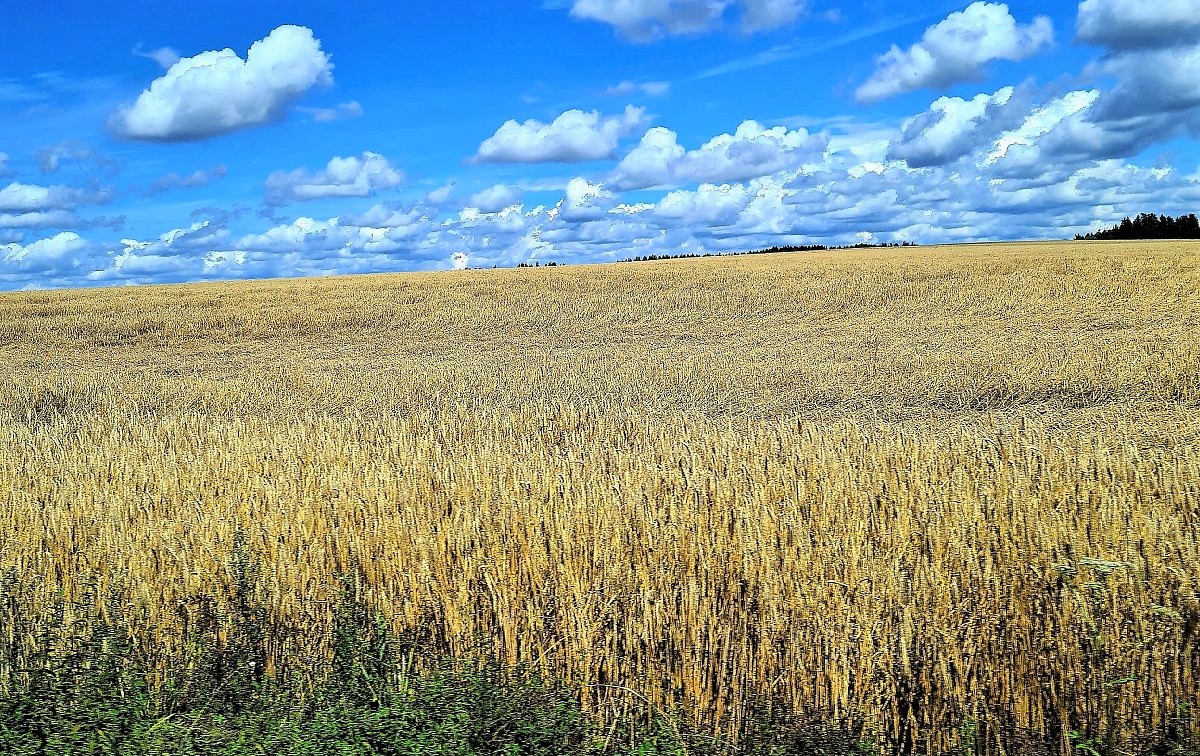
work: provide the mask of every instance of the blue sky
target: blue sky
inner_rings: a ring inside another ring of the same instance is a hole
[[[787,244],[1063,238],[1145,211],[1179,214],[1200,210],[1200,5],[1194,0],[973,3],[876,0],[570,0],[396,4],[375,2],[167,3],[60,0],[52,6],[8,2],[0,11],[7,42],[0,49],[0,289],[14,289],[515,265],[527,261],[600,262],[640,255],[733,251]]]

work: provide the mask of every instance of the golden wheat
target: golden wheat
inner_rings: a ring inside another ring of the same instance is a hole
[[[394,626],[449,654],[491,654],[572,680],[601,717],[629,691],[718,732],[738,733],[751,701],[765,697],[821,716],[867,722],[890,747],[905,743],[940,754],[958,746],[964,720],[980,722],[988,753],[1001,753],[1006,732],[1053,733],[1069,753],[1068,732],[1085,727],[1126,745],[1140,742],[1180,715],[1200,727],[1200,276],[1194,244],[1084,244],[882,250],[574,267],[0,295],[0,481],[0,568],[22,584],[29,618],[89,587],[117,591],[142,647],[165,671],[182,660],[179,607],[200,594],[227,595],[235,537],[261,561],[254,588],[268,605],[272,672],[330,654],[331,605],[345,573]],[[17,644],[11,619],[0,616],[0,635]]]

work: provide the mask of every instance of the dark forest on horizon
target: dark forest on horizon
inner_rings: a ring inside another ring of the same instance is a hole
[[[1083,235],[1076,235],[1075,240],[1134,240],[1157,239],[1200,239],[1200,222],[1195,214],[1182,215],[1177,218],[1149,213],[1142,213],[1132,220],[1127,216],[1118,224],[1110,228]]]

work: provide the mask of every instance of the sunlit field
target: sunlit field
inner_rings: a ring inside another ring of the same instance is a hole
[[[429,658],[490,658],[564,680],[601,723],[637,708],[735,743],[763,703],[853,730],[882,753],[1081,753],[1080,744],[1135,752],[1175,732],[1200,728],[1200,244],[1096,242],[861,250],[566,267],[2,294],[0,315],[0,683],[22,685],[24,660],[58,612],[82,627],[118,612],[156,686],[197,661],[188,630],[209,609],[230,645],[254,603],[256,676],[300,685],[333,656],[333,605],[347,589],[395,636],[414,675]]]

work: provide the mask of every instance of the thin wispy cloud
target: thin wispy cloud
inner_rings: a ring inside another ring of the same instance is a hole
[[[938,12],[927,13],[891,18],[869,26],[859,28],[829,39],[815,38],[805,38],[775,46],[756,54],[739,58],[707,69],[695,75],[692,80],[698,80],[745,71],[782,62],[814,56],[938,16]]]
[[[160,66],[163,70],[167,70],[181,59],[179,52],[173,48],[169,47],[162,47],[145,51],[139,43],[132,51],[134,55],[140,57],[152,60]]]

